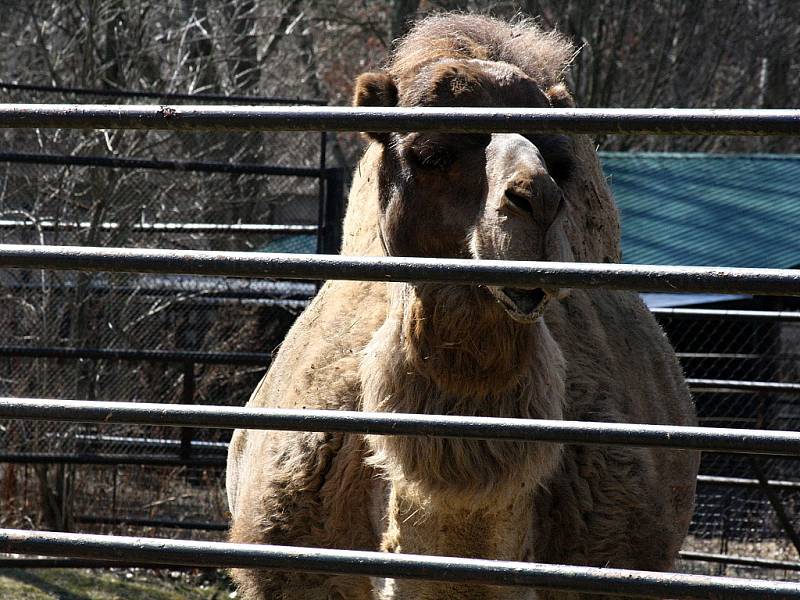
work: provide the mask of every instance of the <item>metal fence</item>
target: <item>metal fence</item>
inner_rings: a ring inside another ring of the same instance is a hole
[[[800,454],[800,434],[794,432],[797,359],[754,342],[775,338],[774,327],[784,325],[777,339],[794,336],[798,315],[730,314],[730,318],[698,312],[661,311],[660,316],[691,376],[703,427],[684,428],[451,417],[432,417],[331,412],[257,411],[217,407],[154,407],[143,404],[72,403],[61,400],[4,400],[1,417],[134,424],[155,427],[248,427],[413,435],[440,435],[701,448],[708,450],[700,483],[699,508],[709,506],[708,513],[752,504],[747,495],[762,494],[775,511],[796,521],[794,467]],[[730,269],[540,263],[490,263],[442,260],[268,255],[217,252],[124,250],[35,246],[0,246],[0,266],[8,268],[136,272],[295,279],[427,280],[504,285],[556,284],[566,287],[685,291],[747,292],[757,294],[800,295],[800,275],[790,270]],[[588,592],[613,589],[619,594],[688,597],[719,595],[734,598],[800,597],[797,584],[507,562],[216,544],[209,542],[176,542],[6,530],[0,533],[0,548],[11,551],[106,559],[115,557],[152,564],[263,567],[531,586]],[[324,124],[334,129],[402,130],[427,128],[469,130],[533,130],[683,133],[800,133],[800,114],[796,111],[724,114],[674,111],[624,112],[496,110],[429,111],[320,109],[316,111],[242,111],[233,115],[233,127],[312,128]],[[4,126],[30,124],[33,117],[40,126],[140,126],[145,122],[157,127],[229,127],[223,108],[156,115],[156,109],[138,107],[121,115],[109,109],[51,109],[26,111],[0,106],[0,121]],[[770,558],[733,558],[719,554],[742,553],[734,530],[721,535],[695,519],[687,558],[789,574],[799,566],[776,549]],[[781,532],[772,523],[754,539],[767,546]],[[733,509],[728,519],[745,534],[755,527]],[[734,467],[730,455],[717,452],[742,453],[741,467]],[[738,402],[746,419],[732,415]],[[712,546],[721,538],[728,540],[726,549]],[[754,455],[767,453],[782,457],[765,460]],[[756,344],[754,348],[742,348],[744,337]],[[174,356],[176,364],[185,365],[189,358]],[[767,335],[759,327],[774,328]]]
[[[748,310],[655,309],[656,315],[665,329],[691,382],[700,424],[715,427],[753,428],[792,431],[798,431],[800,364],[797,340],[800,333],[800,313]],[[685,557],[707,561],[706,568],[717,565],[717,572],[724,573],[731,563],[721,563],[722,556],[751,557],[753,569],[770,567],[756,563],[758,559],[784,559],[796,563],[800,550],[798,503],[800,496],[800,464],[797,460],[775,457],[747,457],[708,452],[703,455],[694,517],[684,552]],[[709,377],[717,378],[716,383],[707,381]],[[698,552],[717,556],[697,556]]]
[[[5,131],[0,163],[0,243],[101,244],[111,246],[152,246],[211,250],[334,251],[338,244],[337,215],[343,204],[343,171],[326,164],[326,134],[247,133],[237,134],[150,132]],[[249,347],[267,358],[316,289],[315,283],[133,274],[3,271],[0,275],[0,323],[7,352],[0,359],[0,387],[5,395],[47,395],[68,398],[116,397],[133,400],[209,402],[222,395],[232,405],[244,403],[269,359],[224,365],[207,359],[152,362],[177,347],[190,354],[211,346],[223,351]],[[71,424],[1,422],[0,447],[8,462],[1,468],[0,523],[10,527],[27,522],[64,528],[89,521],[129,518],[137,522],[199,521],[210,514],[225,516],[221,494],[200,494],[199,481],[209,481],[204,490],[218,489],[219,473],[203,465],[218,464],[228,432],[184,431],[182,436],[163,428],[104,427],[99,434]],[[77,95],[88,101],[111,98],[120,103],[144,96],[170,101],[182,100],[265,104],[297,101],[254,97],[197,97],[3,84],[0,89],[4,101],[35,99],[60,102]],[[148,360],[102,360],[86,355],[85,349],[144,348]],[[32,348],[82,349],[74,358],[29,354]],[[151,484],[155,481],[172,481],[175,470],[189,470],[190,483],[172,488]],[[176,444],[196,450],[193,464],[164,454]],[[99,513],[90,495],[108,499],[108,513]],[[42,511],[50,500],[58,501],[59,516]]]

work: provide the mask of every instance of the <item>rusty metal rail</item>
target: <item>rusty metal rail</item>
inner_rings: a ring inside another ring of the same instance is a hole
[[[378,108],[296,106],[292,107],[254,106],[163,105],[0,104],[0,128],[31,128],[202,130],[231,131],[253,130],[268,131],[427,131],[521,133],[552,132],[598,134],[696,135],[800,135],[800,110],[708,109],[644,109],[568,108],[532,109],[522,108]]]

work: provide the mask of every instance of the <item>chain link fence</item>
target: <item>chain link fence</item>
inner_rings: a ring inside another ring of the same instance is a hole
[[[684,549],[695,552],[798,562],[795,532],[800,531],[800,463],[794,458],[766,457],[713,453],[704,453],[693,521]],[[679,356],[687,378],[728,382],[760,382],[793,383],[800,381],[800,321],[783,321],[778,317],[745,318],[720,315],[672,316],[667,312],[658,316]],[[728,389],[725,383],[693,390],[700,426],[797,431],[800,420],[800,396],[796,391],[759,391]],[[713,574],[800,579],[800,563],[792,569],[772,570],[754,566],[684,561],[684,570]]]
[[[0,157],[0,243],[19,243],[248,251],[316,252],[320,242],[318,225],[326,190],[325,137],[318,133],[256,133],[92,132],[3,130],[4,155]],[[243,405],[267,367],[271,354],[316,288],[316,283],[133,274],[9,271],[0,273],[0,354],[0,389],[3,395]],[[0,447],[6,461],[0,467],[0,525],[5,526],[43,526],[59,529],[119,529],[118,519],[152,522],[225,520],[221,464],[230,432],[149,427],[102,426],[8,421],[0,423]],[[70,94],[7,89],[3,102],[69,102]],[[123,360],[95,356],[109,349],[146,350],[151,360],[135,355]],[[138,168],[108,166],[109,159],[140,160]],[[207,352],[240,354],[235,360],[208,359]],[[72,159],[106,164],[54,164],[56,157],[67,163]],[[106,96],[81,95],[81,101],[110,101]],[[66,356],[66,348],[99,351]],[[176,350],[183,353],[166,361],[160,353]],[[245,224],[236,231],[224,230],[230,224]],[[136,102],[137,98],[117,97],[116,102]],[[274,226],[275,232],[246,225]],[[197,227],[190,232],[181,229],[187,222]],[[49,349],[46,356],[31,349]]]
[[[2,428],[6,448],[29,454],[27,458],[5,466],[3,520],[8,525],[40,524],[43,517],[42,477],[62,477],[73,493],[68,498],[73,529],[103,532],[169,535],[186,538],[221,539],[227,520],[223,468],[228,431],[192,430],[187,452],[186,431],[156,427],[78,425],[9,421]],[[800,529],[800,466],[796,459],[707,453],[703,457],[694,518],[683,550],[690,559],[680,562],[686,572],[799,580],[800,570],[791,531]],[[89,363],[96,383],[95,398],[163,402],[201,402],[242,405],[264,371],[268,353],[245,354],[238,348],[228,353],[165,353],[156,359],[71,358],[3,358],[4,382],[11,374],[50,373],[50,379],[34,377],[40,386],[31,396],[58,396],[58,381],[75,374],[76,365]],[[662,313],[659,318],[674,345],[690,380],[751,381],[797,382],[799,363],[794,348],[800,334],[800,322],[730,320],[723,317],[672,317]],[[706,426],[796,430],[800,411],[796,393],[726,391],[723,384],[720,389],[694,389],[700,424]],[[782,568],[712,562],[714,555],[793,562]],[[96,464],[62,464],[56,469],[39,464],[55,453]],[[247,322],[234,301],[221,304],[235,317],[228,319],[240,326]],[[56,480],[47,483],[58,490]]]

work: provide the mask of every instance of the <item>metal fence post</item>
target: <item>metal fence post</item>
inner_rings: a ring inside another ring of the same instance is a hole
[[[195,388],[194,363],[190,362],[184,362],[183,368],[182,405],[194,404]],[[192,443],[194,435],[194,427],[181,427],[180,452],[180,457],[187,460],[191,457],[192,451]]]
[[[778,492],[769,486],[767,477],[764,469],[762,460],[752,456],[748,456],[748,460],[751,468],[759,482],[760,487],[775,512],[778,521],[788,538],[792,543],[799,556],[800,554],[800,533],[795,529],[791,518],[787,512],[783,500]]]
[[[325,191],[320,224],[320,239],[318,252],[322,254],[339,254],[342,238],[342,230],[345,204],[344,193],[344,171],[340,169],[327,169],[325,176]]]

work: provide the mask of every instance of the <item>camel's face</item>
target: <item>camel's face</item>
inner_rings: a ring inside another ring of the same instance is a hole
[[[560,186],[571,176],[570,139],[553,135],[412,133],[371,135],[385,147],[381,176],[381,232],[389,255],[512,260],[571,260],[572,256],[562,225],[569,205]],[[442,60],[425,66],[415,80],[399,93],[400,104],[415,106],[549,106],[547,96],[521,70],[505,63],[470,60]],[[548,300],[557,295],[557,290],[488,287],[489,291],[515,321],[532,322],[540,316]],[[390,78],[370,74],[360,77],[355,101],[363,106],[390,102],[399,95]]]

